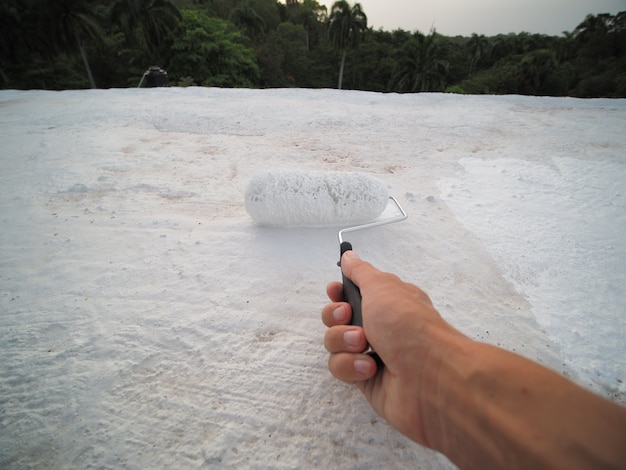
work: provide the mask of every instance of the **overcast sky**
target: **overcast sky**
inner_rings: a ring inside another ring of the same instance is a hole
[[[589,14],[608,13],[615,14],[626,9],[626,0],[358,0],[368,17],[368,25],[376,29],[391,31],[398,28],[410,31],[418,30],[423,33],[428,33],[433,26],[442,35],[452,36],[456,35],[469,36],[473,33],[491,35],[523,32],[547,34],[560,36],[563,31],[573,31],[584,19]],[[334,0],[317,0],[330,9]],[[352,6],[357,0],[347,0]]]

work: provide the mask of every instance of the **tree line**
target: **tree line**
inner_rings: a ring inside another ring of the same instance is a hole
[[[159,0],[0,0],[0,87],[7,89],[59,89],[128,87],[137,86],[148,66],[158,65],[167,70],[170,83],[177,86],[342,88],[383,92],[436,92],[508,94],[591,97],[626,97],[626,13],[589,15],[574,29],[559,36],[519,33],[488,37],[476,33],[469,37],[440,35],[434,29],[428,32],[374,29],[368,26],[368,17],[359,3],[351,4],[344,0],[336,1],[329,11],[315,0]]]

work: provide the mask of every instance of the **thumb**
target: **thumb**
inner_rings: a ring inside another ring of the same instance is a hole
[[[349,250],[342,255],[341,264],[342,271],[346,277],[348,277],[357,287],[362,287],[363,283],[366,283],[368,278],[375,274],[379,271],[369,263],[360,259],[360,258],[356,252]]]

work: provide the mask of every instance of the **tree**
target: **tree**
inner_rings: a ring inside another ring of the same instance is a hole
[[[9,77],[6,70],[7,65],[18,62],[22,57],[28,53],[28,44],[26,43],[20,22],[20,14],[23,14],[24,6],[18,1],[1,0],[0,3],[0,76],[5,85],[9,85]]]
[[[562,33],[562,37],[559,38],[556,46],[557,58],[559,62],[568,60],[572,59],[575,55],[576,47],[575,36],[573,32],[563,31]]]
[[[249,2],[250,7],[256,12],[263,21],[265,25],[265,31],[274,31],[281,22],[280,14],[277,0],[244,0]],[[239,0],[238,3],[242,0]]]
[[[511,33],[510,33],[506,35],[500,34],[492,38],[492,42],[490,56],[493,62],[496,63],[501,60],[512,54],[516,53],[515,47],[516,35]]]
[[[545,94],[544,87],[550,75],[556,69],[557,63],[555,52],[549,49],[540,49],[531,52],[524,57],[519,64],[518,73],[518,77],[519,83],[518,87],[519,93],[529,95]]]
[[[346,56],[349,48],[353,47],[357,47],[361,40],[362,34],[367,28],[367,17],[363,11],[360,4],[356,3],[351,7],[346,0],[341,0],[334,3],[332,7],[329,19],[330,24],[329,29],[329,34],[333,45],[341,50],[341,60],[339,74],[338,88],[342,89],[343,76]]]
[[[576,38],[580,43],[584,43],[590,40],[591,37],[596,36],[605,36],[609,29],[609,26],[612,16],[608,14],[593,15],[589,13],[584,21],[579,24],[574,31]]]
[[[395,54],[395,48],[392,43],[391,34],[380,30],[376,31],[370,31],[367,36],[357,49],[349,54],[349,60],[355,64],[351,69],[350,80],[353,89],[382,92],[388,91],[389,83],[396,63]]]
[[[614,55],[617,57],[624,57],[626,54],[626,11],[622,11],[615,15],[610,25],[609,33],[613,41]]]
[[[204,86],[239,87],[253,87],[258,80],[258,69],[253,52],[242,44],[241,34],[233,28],[232,24],[218,18],[210,17],[207,13],[197,10],[184,10],[181,26],[182,32],[174,41],[172,49],[175,53],[171,60],[170,67],[170,75],[186,82]]]
[[[275,32],[270,33],[266,41],[256,50],[257,58],[261,71],[261,86],[268,87],[288,87],[292,86],[305,87],[313,86],[310,80],[311,54],[307,47],[307,32],[303,26],[286,21],[280,24]]]
[[[70,51],[78,49],[86,71],[91,88],[97,88],[89,63],[84,45],[84,40],[102,40],[103,33],[92,11],[84,0],[58,0],[54,2],[43,1],[39,0],[38,10],[40,17],[40,27],[49,41],[49,46],[57,53]]]
[[[111,21],[119,26],[126,36],[128,43],[135,43],[141,38],[149,52],[159,60],[163,51],[164,40],[176,27],[182,17],[180,12],[176,6],[168,0],[116,0],[111,10]]]
[[[478,62],[486,53],[489,43],[484,35],[480,35],[473,33],[471,37],[467,42],[465,46],[465,51],[470,60],[469,75],[472,75],[474,68]]]
[[[393,74],[390,88],[396,91],[404,92],[444,91],[446,84],[446,77],[449,66],[448,62],[441,58],[440,52],[436,40],[436,34],[434,30],[427,36],[418,33],[401,47],[396,67]]]
[[[263,32],[265,30],[266,26],[265,22],[250,5],[247,1],[231,12],[230,21],[240,28],[249,37],[253,39]]]
[[[313,43],[317,42],[320,30],[325,20],[327,13],[326,7],[321,5],[315,0],[305,0],[301,3],[297,0],[287,0],[286,7],[286,19],[292,22],[303,26],[307,32],[307,49],[311,49]]]

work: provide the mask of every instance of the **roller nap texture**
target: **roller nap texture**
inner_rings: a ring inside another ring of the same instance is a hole
[[[306,227],[345,226],[361,224],[376,219],[385,209],[388,199],[388,192],[384,182],[368,174],[357,172],[335,172],[288,170],[270,170],[257,173],[248,183],[245,192],[245,206],[248,213],[256,223],[264,225],[288,227]]]

